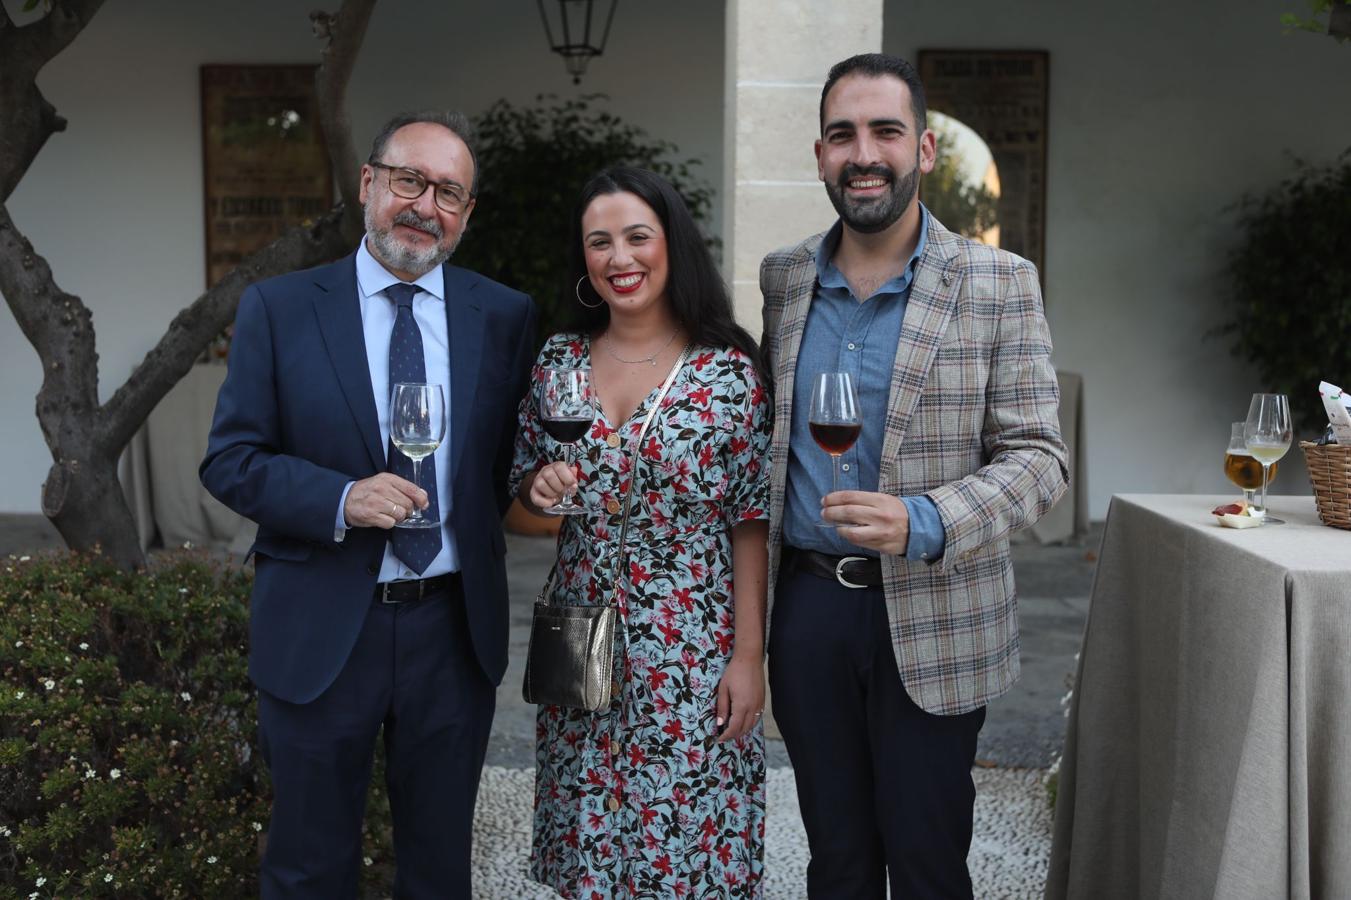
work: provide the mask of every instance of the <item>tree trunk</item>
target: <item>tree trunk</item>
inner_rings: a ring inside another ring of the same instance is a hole
[[[117,457],[91,448],[80,448],[52,465],[42,489],[42,510],[53,523],[69,547],[77,551],[99,553],[124,569],[140,567],[145,561],[139,542],[136,524],[127,505],[117,470]]]

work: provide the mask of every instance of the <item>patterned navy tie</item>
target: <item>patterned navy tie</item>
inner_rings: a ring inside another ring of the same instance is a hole
[[[397,309],[389,347],[389,383],[391,394],[396,383],[427,383],[422,336],[413,314],[412,301],[418,288],[408,283],[398,283],[385,289],[385,294],[395,302]],[[422,574],[443,548],[441,528],[407,529],[394,528],[390,536],[395,556],[418,574]],[[423,515],[440,522],[435,460],[434,455],[423,459],[420,469],[420,486],[429,494],[429,505]],[[414,478],[411,460],[396,449],[391,441],[387,451],[388,471],[410,481]]]

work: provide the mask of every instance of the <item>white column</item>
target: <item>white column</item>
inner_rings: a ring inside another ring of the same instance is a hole
[[[758,266],[767,252],[828,228],[836,216],[816,175],[813,143],[819,135],[819,93],[831,65],[854,54],[881,51],[884,0],[727,0],[724,192],[724,261],[730,278],[738,320],[756,336],[761,330]]]

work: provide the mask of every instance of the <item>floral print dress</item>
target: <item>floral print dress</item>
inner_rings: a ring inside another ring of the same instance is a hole
[[[540,706],[531,876],[569,898],[748,898],[761,896],[765,802],[764,736],[760,724],[736,742],[716,743],[716,691],[733,649],[731,528],[739,522],[768,518],[769,399],[749,359],[737,350],[694,348],[643,439],[626,541],[629,550],[620,604],[622,631],[616,650],[617,689],[610,709],[599,713],[549,706]],[[623,492],[629,488],[631,448],[661,387],[657,387],[625,423],[610,423],[598,407],[590,432],[572,446],[580,484],[576,499],[592,512],[564,519],[552,602],[573,606],[613,602],[615,549],[622,518]],[[590,367],[590,341],[576,335],[555,335],[544,345],[534,371],[534,388],[522,403],[511,483],[562,456],[562,447],[545,434],[538,419],[538,389],[545,367]]]

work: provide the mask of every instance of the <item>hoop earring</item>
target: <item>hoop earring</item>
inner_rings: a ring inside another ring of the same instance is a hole
[[[581,276],[575,286],[574,291],[579,303],[585,307],[594,309],[604,305],[604,300],[599,300],[593,304],[586,302],[581,296],[580,291],[580,287],[582,283],[588,280],[588,276]]]

